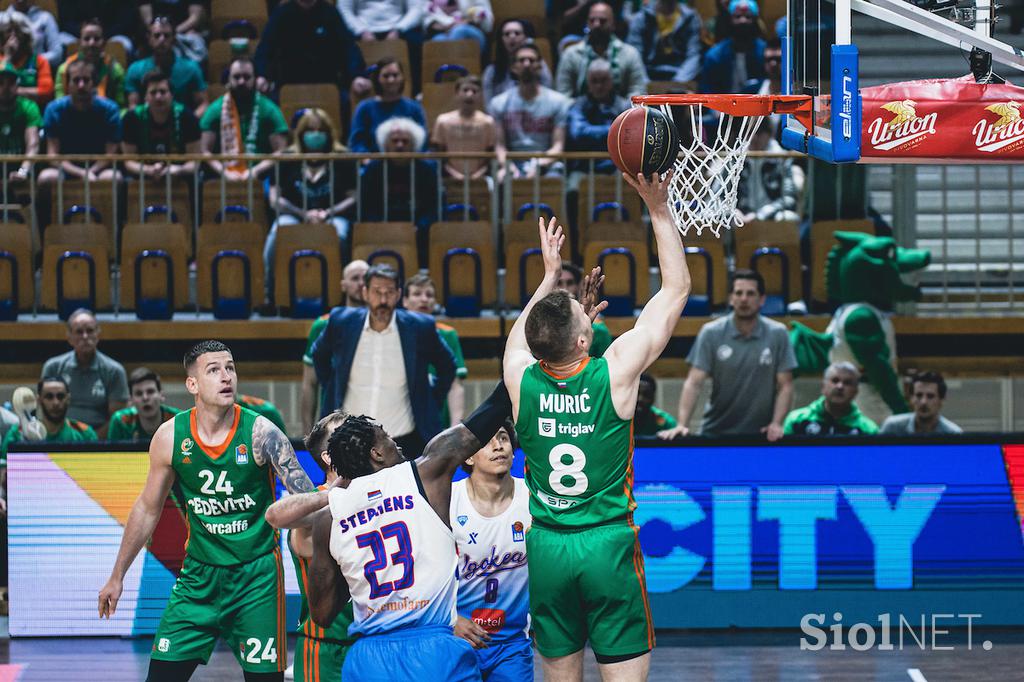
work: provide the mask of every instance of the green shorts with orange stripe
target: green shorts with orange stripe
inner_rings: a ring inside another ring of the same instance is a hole
[[[285,603],[283,571],[280,551],[276,549],[250,562],[232,566],[214,566],[186,557],[154,638],[152,653],[153,659],[171,661],[198,660],[207,663],[219,636],[226,641],[244,671],[262,673],[284,671],[287,666],[287,643],[285,631]]]
[[[294,681],[299,682],[342,682],[342,667],[351,644],[344,643],[327,640],[314,639],[301,634],[297,637],[294,658]]]
[[[614,524],[578,529],[554,529],[534,524],[525,537],[530,566],[544,566],[548,569],[529,571],[530,607],[537,651],[550,659],[580,651],[588,641],[596,654],[603,656],[622,656],[642,653],[655,647],[655,639],[644,574],[643,557],[635,528],[623,521]]]

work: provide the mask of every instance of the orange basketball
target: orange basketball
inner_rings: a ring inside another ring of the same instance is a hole
[[[635,177],[638,173],[648,176],[655,172],[663,173],[672,167],[679,150],[679,135],[674,123],[661,110],[643,106],[630,108],[619,115],[611,125],[607,140],[608,149],[614,163],[621,171]]]

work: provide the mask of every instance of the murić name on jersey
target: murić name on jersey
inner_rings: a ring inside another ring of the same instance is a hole
[[[590,397],[586,389],[579,395],[553,394],[540,394],[540,411],[543,412],[562,414],[572,414],[589,413],[591,410],[590,402]]]
[[[240,498],[229,498],[225,499],[211,498],[201,498],[195,497],[188,499],[188,503],[194,513],[209,516],[216,516],[249,510],[257,505],[248,493]]]

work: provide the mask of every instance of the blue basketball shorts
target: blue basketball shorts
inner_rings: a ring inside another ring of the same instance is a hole
[[[341,678],[347,682],[387,682],[398,680],[469,682],[479,682],[481,677],[474,650],[468,642],[454,635],[450,626],[429,626],[425,627],[404,629],[389,633],[361,637],[351,647],[345,659]]]
[[[475,650],[483,680],[487,682],[519,682],[534,679],[534,654],[530,638],[524,636],[497,643],[491,643],[487,648]]]

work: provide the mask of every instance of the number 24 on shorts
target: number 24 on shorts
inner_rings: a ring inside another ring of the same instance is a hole
[[[274,638],[267,639],[265,645],[259,638],[248,638],[245,643],[244,648],[248,650],[245,656],[245,661],[249,663],[259,663],[265,661],[276,663],[278,659],[278,656]]]

